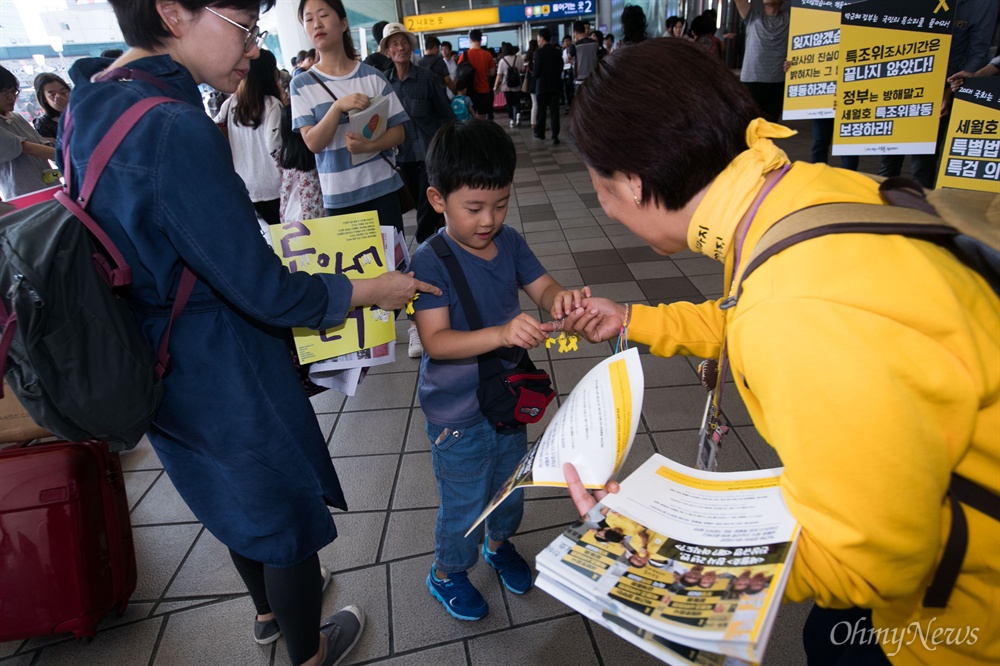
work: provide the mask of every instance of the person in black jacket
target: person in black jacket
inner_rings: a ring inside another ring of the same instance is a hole
[[[537,35],[539,47],[534,56],[533,69],[536,81],[539,112],[534,134],[535,138],[544,139],[546,126],[546,109],[551,117],[553,145],[559,145],[560,118],[559,113],[559,101],[563,61],[560,49],[551,43],[551,31],[547,28],[542,28]]]

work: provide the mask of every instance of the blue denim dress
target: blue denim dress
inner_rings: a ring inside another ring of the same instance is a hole
[[[327,328],[344,322],[353,289],[344,276],[289,273],[263,241],[246,188],[234,169],[229,145],[203,110],[198,89],[189,71],[166,55],[130,62],[131,69],[141,69],[162,79],[167,89],[139,80],[92,83],[90,78],[111,63],[105,59],[79,60],[70,71],[75,86],[70,104],[75,126],[70,145],[73,195],[78,192],[94,148],[111,124],[133,103],[148,96],[168,96],[185,102],[160,105],[148,113],[121,144],[104,172],[87,209],[110,236],[133,269],[133,284],[127,297],[153,352],[164,330],[183,266],[188,265],[199,278],[189,303],[174,325],[170,341],[171,365],[164,382],[164,400],[148,436],[169,477],[198,519],[223,543],[245,557],[276,567],[291,566],[313,554],[337,536],[328,505],[347,510],[345,499],[318,423],[293,367],[281,330],[291,326]]]

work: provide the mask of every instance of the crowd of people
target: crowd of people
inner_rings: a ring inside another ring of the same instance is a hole
[[[463,533],[521,461],[527,445],[524,428],[498,429],[480,410],[478,358],[496,353],[509,371],[560,326],[595,343],[623,335],[660,356],[726,357],[753,422],[782,458],[784,499],[803,529],[786,594],[793,600],[816,599],[805,648],[816,664],[889,663],[878,645],[833,647],[822,632],[837,622],[863,620],[879,627],[899,627],[924,618],[920,601],[939,560],[952,510],[945,500],[953,472],[996,494],[1000,403],[1000,301],[984,280],[941,246],[902,236],[852,234],[814,238],[763,264],[733,303],[620,304],[586,288],[566,289],[548,274],[520,235],[504,226],[517,161],[512,139],[493,119],[496,96],[504,94],[509,128],[520,126],[526,95],[534,137],[560,143],[562,103],[570,108],[570,134],[588,169],[602,209],[664,256],[690,248],[723,263],[727,291],[744,257],[775,223],[793,212],[834,201],[882,205],[877,183],[866,176],[820,164],[791,163],[774,142],[790,132],[776,124],[789,10],[781,0],[735,0],[747,26],[748,50],[740,80],[722,63],[716,16],[666,20],[666,38],[650,38],[641,7],[625,6],[619,41],[578,20],[562,44],[544,27],[525,52],[507,43],[493,55],[474,29],[464,54],[433,38],[418,59],[416,36],[399,23],[377,25],[378,51],[360,61],[342,0],[300,0],[296,14],[313,48],[298,54],[288,77],[262,43],[258,17],[274,0],[236,0],[223,6],[203,1],[110,0],[130,50],[115,57],[83,59],[69,71],[73,87],[56,75],[39,75],[34,88],[44,114],[32,125],[12,110],[20,85],[11,71],[0,70],[0,194],[5,199],[43,187],[50,160],[70,168],[70,192],[79,192],[94,146],[135,100],[166,94],[181,103],[158,106],[125,138],[87,205],[134,269],[130,300],[152,349],[167,325],[174,292],[186,267],[199,277],[189,307],[174,324],[162,405],[148,436],[166,472],[196,517],[226,546],[255,606],[253,638],[263,644],[284,636],[291,664],[333,666],[350,652],[364,629],[364,612],[352,604],[321,622],[322,594],[331,577],[316,554],[338,536],[329,507],[348,509],[336,470],[290,357],[283,330],[293,326],[322,330],[342,324],[353,306],[414,307],[409,352],[421,360],[418,388],[441,501],[427,588],[452,616],[465,621],[485,618],[489,605],[465,574],[482,556],[513,594],[533,587],[531,570],[510,541],[520,524],[524,499],[515,491],[471,537]],[[288,271],[261,240],[258,218],[267,223],[376,210],[381,222],[403,232],[403,188],[415,197],[418,244],[409,273],[389,272],[371,280]],[[988,516],[968,515],[969,547],[942,623],[976,623],[997,614],[1000,535]],[[971,38],[955,54],[951,83],[997,73]],[[382,98],[388,106],[385,133],[368,137],[352,132],[345,116]],[[975,645],[939,646],[954,659],[1000,658],[1000,636],[994,627]],[[582,516],[595,502],[569,467],[566,479]],[[198,87],[204,84],[229,96],[209,119]],[[715,572],[698,569],[677,575],[677,585],[714,584]],[[554,320],[545,324],[520,310],[518,288]],[[70,95],[75,129],[62,148],[56,141]],[[732,587],[760,592],[771,579],[746,572]],[[480,314],[466,312],[457,270],[464,274]],[[648,74],[667,69],[674,86]],[[842,257],[850,257],[859,270],[841,271]],[[920,662],[919,644],[905,653]]]

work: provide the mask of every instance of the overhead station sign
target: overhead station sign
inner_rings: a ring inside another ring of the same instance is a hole
[[[442,13],[405,16],[402,22],[409,32],[441,31],[501,24],[563,19],[596,14],[596,0],[567,1],[542,4],[504,6]]]

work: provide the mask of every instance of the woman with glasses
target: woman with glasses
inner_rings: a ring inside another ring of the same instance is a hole
[[[239,84],[235,94],[224,102],[214,122],[225,127],[232,151],[235,169],[245,182],[255,209],[262,219],[269,225],[280,224],[279,210],[281,182],[281,174],[273,157],[281,148],[280,126],[282,105],[280,80],[275,56],[269,51],[261,50],[258,58],[251,60],[247,78]]]
[[[70,89],[64,80],[56,74],[47,72],[37,75],[34,81],[34,88],[37,101],[44,113],[33,120],[34,127],[42,137],[55,140],[58,127],[58,121],[69,101]]]
[[[48,160],[54,158],[54,150],[22,116],[14,111],[20,88],[19,82],[15,75],[0,65],[0,198],[7,200],[42,189],[49,186],[43,179],[43,174],[50,166]]]
[[[178,101],[155,106],[123,140],[88,202],[89,211],[115,243],[133,269],[129,302],[152,350],[165,329],[183,268],[189,267],[198,278],[189,302],[171,330],[171,365],[163,380],[163,400],[147,436],[173,485],[206,529],[226,546],[256,608],[252,637],[264,645],[283,635],[292,665],[331,666],[339,662],[361,636],[364,615],[351,605],[321,623],[323,584],[328,577],[316,554],[338,535],[329,507],[348,508],[322,432],[293,365],[283,334],[292,325],[323,330],[341,325],[352,307],[374,305],[387,310],[400,308],[420,290],[441,291],[396,271],[354,282],[343,275],[290,273],[262,240],[246,185],[234,170],[229,145],[202,107],[199,83],[231,94],[248,75],[252,59],[259,56],[259,10],[273,6],[274,0],[228,0],[223,7],[200,0],[111,0],[129,50],[117,59],[81,59],[72,67],[73,98],[68,110],[76,127],[60,163],[72,160],[70,189],[76,197],[98,141],[127,109],[144,98],[166,96]],[[246,656],[215,651],[199,658],[206,663],[241,663]]]

